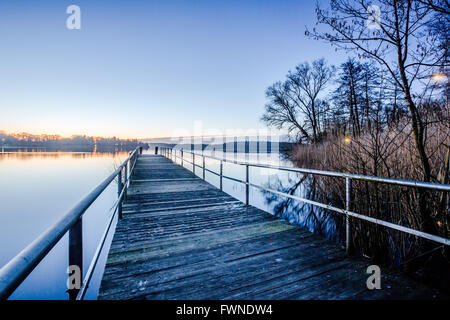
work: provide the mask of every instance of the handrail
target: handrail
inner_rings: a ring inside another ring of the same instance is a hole
[[[246,188],[246,205],[249,205],[249,186],[261,189],[267,192],[273,193],[296,200],[303,202],[346,215],[346,247],[348,253],[351,250],[350,231],[350,217],[356,218],[410,234],[449,246],[450,244],[450,239],[445,238],[403,226],[379,219],[374,218],[350,211],[351,197],[351,179],[358,180],[412,187],[442,191],[446,192],[450,191],[450,185],[433,183],[386,178],[328,171],[301,168],[297,168],[264,164],[250,163],[204,155],[175,148],[167,148],[163,147],[162,150],[166,157],[175,157],[192,164],[193,168],[198,167],[203,168],[203,179],[205,179],[204,171],[208,171],[220,177],[220,190],[222,190],[222,179],[225,178],[236,182],[245,184]],[[255,184],[249,182],[249,167],[255,167],[302,173],[312,174],[335,177],[345,178],[346,182],[346,198],[345,209],[339,208],[308,199],[292,195]],[[246,180],[242,180],[223,175],[222,168],[223,162],[227,162],[246,167]],[[220,174],[206,168],[204,158],[208,158],[220,161]],[[184,153],[193,154],[193,163],[183,158],[182,158]],[[203,167],[199,165],[195,164],[195,156],[203,157]],[[177,156],[177,150],[180,150],[182,157]],[[175,150],[175,155],[172,151]]]
[[[76,236],[81,236],[81,220],[84,213],[91,205],[104,191],[117,176],[119,179],[119,189],[120,187],[123,169],[127,167],[130,161],[136,163],[138,152],[142,153],[142,147],[137,147],[123,163],[108,177],[94,189],[57,222],[51,226],[0,269],[0,299],[7,299],[26,278],[50,251],[68,231],[73,232],[69,237],[69,261],[78,261],[81,266],[82,257],[72,257],[74,255],[82,253],[82,239],[76,239]],[[80,289],[68,290],[71,299],[75,299]],[[119,200],[122,194],[126,192],[126,188],[121,188],[119,194]],[[127,175],[127,181],[125,186],[129,186],[129,180]],[[117,207],[122,203],[118,200]],[[93,259],[99,259],[95,255]],[[115,208],[114,213],[118,210]],[[82,268],[80,267],[82,275]]]
[[[112,213],[109,220],[104,232],[94,254],[87,272],[86,273],[83,283],[77,296],[75,300],[83,300],[89,286],[90,281],[93,275],[96,266],[104,245],[107,237],[109,233],[110,228],[115,217],[120,205],[124,198],[131,181],[131,176],[135,166],[136,162],[135,160],[126,178],[126,183],[122,189],[117,199],[112,208]]]
[[[442,184],[427,182],[414,181],[379,177],[356,174],[311,169],[282,166],[278,166],[267,164],[262,164],[238,161],[224,158],[220,158],[191,152],[183,150],[184,153],[194,154],[194,155],[234,164],[238,165],[271,169],[301,173],[313,174],[317,175],[348,178],[356,180],[360,180],[374,182],[390,184],[413,187],[445,191],[450,191],[450,184]],[[179,150],[179,149],[168,148],[168,149]],[[184,161],[190,162],[185,159]]]

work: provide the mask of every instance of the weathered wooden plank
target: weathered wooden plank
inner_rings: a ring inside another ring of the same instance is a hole
[[[311,255],[302,255],[294,244],[293,246],[275,251],[246,257],[240,259],[224,261],[216,261],[204,265],[194,264],[167,270],[163,270],[146,275],[139,274],[138,276],[125,278],[119,281],[121,285],[115,285],[116,288],[133,283],[145,282],[145,286],[141,284],[140,289],[136,294],[159,299],[178,299],[180,292],[192,299],[223,298],[235,290],[241,291],[253,282],[259,283],[264,279],[292,273],[299,275],[301,270],[316,265],[318,258]],[[330,253],[335,254],[337,249],[335,247]],[[286,257],[285,261],[278,257]],[[340,259],[344,259],[344,253]],[[330,262],[327,258],[326,263]],[[253,275],[250,279],[249,274]]]
[[[236,227],[232,229],[226,228],[222,230],[210,232],[199,232],[192,235],[186,235],[175,236],[165,240],[160,240],[142,245],[127,246],[120,250],[111,250],[108,258],[108,262],[123,261],[146,258],[154,258],[161,255],[166,255],[195,248],[201,248],[208,249],[222,243],[241,240],[264,234],[275,233],[295,228],[287,223],[275,221],[277,222],[258,223],[258,224]]]
[[[377,299],[410,297],[431,298],[437,293],[398,274],[383,274],[383,281],[389,290],[367,290],[366,285],[366,269],[370,262],[347,257],[344,250],[337,245],[286,222],[252,206],[246,206],[234,198],[218,190],[186,169],[161,156],[141,155],[136,165],[126,199],[123,204],[123,218],[118,222],[108,257],[98,299]]]

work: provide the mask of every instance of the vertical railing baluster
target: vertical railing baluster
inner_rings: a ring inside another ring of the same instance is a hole
[[[247,163],[246,168],[246,205],[249,205],[249,166]]]
[[[203,180],[205,180],[205,156],[202,156],[203,159],[202,160],[203,164],[202,162],[203,168]]]
[[[118,197],[120,197],[121,191],[122,193],[123,185],[122,175],[122,171],[121,169],[117,177],[118,181]],[[118,213],[119,219],[122,219],[122,202],[119,198],[118,209]]]
[[[346,218],[346,251],[349,255],[351,252],[351,224],[350,217],[347,213]],[[347,211],[351,211],[351,179],[348,177],[346,177],[346,200],[345,207]]]
[[[69,233],[69,266],[76,266],[79,268],[79,272],[75,273],[75,275],[79,275],[80,279],[77,279],[78,284],[82,284],[83,280],[83,247],[82,224],[82,217],[80,217],[76,223],[70,228]],[[75,300],[81,287],[77,288],[73,288],[68,290],[70,300]],[[77,271],[72,270],[73,273]]]
[[[220,160],[220,190],[223,191],[223,162],[224,161]]]
[[[183,159],[184,161],[183,149],[181,149],[181,165],[183,168],[184,162]]]
[[[128,166],[128,162],[125,163],[124,172],[124,187],[125,187],[123,199],[126,199],[127,193],[127,188],[126,188],[128,181],[129,170]]]
[[[195,155],[196,154],[192,153],[192,158],[193,172],[195,176]]]

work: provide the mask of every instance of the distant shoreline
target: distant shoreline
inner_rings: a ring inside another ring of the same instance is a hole
[[[85,153],[108,153],[129,152],[135,149],[139,145],[131,146],[101,146],[77,145],[70,145],[48,146],[4,146],[0,145],[0,153],[13,152],[62,152]]]

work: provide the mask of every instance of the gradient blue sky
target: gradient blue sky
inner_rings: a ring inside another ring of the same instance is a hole
[[[299,63],[322,57],[335,64],[341,63],[345,57],[326,44],[305,38],[305,25],[311,26],[315,23],[314,1],[287,0],[161,1],[22,1],[0,1],[0,129],[9,132],[54,133],[65,135],[79,134],[127,137],[150,137],[171,135],[174,129],[192,130],[195,121],[203,121],[203,128],[216,130],[258,128],[265,127],[259,120],[265,104],[264,90],[274,82],[283,79],[287,71]],[[67,30],[66,25],[66,9],[71,3],[81,7],[81,30]]]

